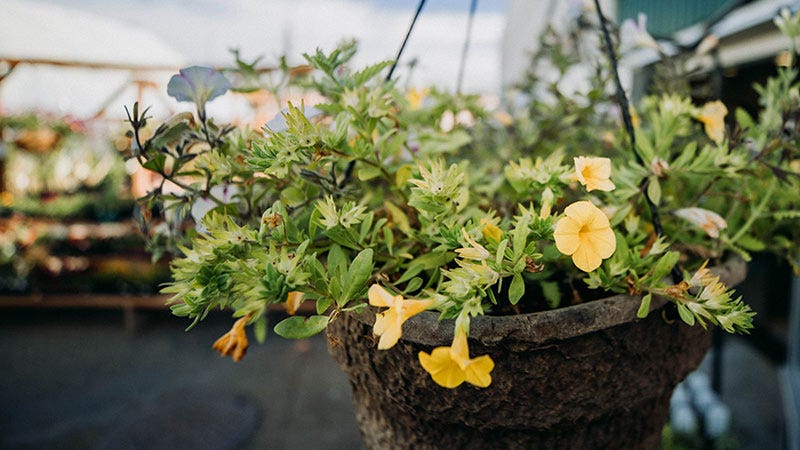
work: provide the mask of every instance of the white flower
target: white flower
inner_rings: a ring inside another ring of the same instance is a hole
[[[682,208],[675,211],[674,214],[683,219],[702,229],[711,237],[715,239],[719,237],[719,231],[727,228],[727,223],[720,215],[715,212],[701,208],[695,207],[688,208]]]

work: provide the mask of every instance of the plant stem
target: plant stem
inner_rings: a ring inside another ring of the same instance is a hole
[[[773,194],[777,184],[777,179],[773,177],[770,181],[770,184],[764,196],[761,201],[749,215],[747,220],[745,223],[729,241],[734,244],[746,233],[765,208],[772,195]]]
[[[594,0],[598,16],[605,45],[605,49],[608,56],[611,67],[617,95],[617,100],[620,107],[624,125],[629,138],[631,148],[636,160],[642,167],[646,167],[644,162],[636,147],[635,132],[630,113],[630,107],[627,96],[622,86],[618,71],[617,59],[606,23],[606,19],[602,11],[599,0]],[[651,215],[651,220],[656,233],[660,237],[664,236],[663,228],[657,206],[647,195],[648,178],[644,178],[640,184],[640,190],[641,190]],[[673,278],[676,282],[681,278],[680,270],[675,266],[671,271]]]

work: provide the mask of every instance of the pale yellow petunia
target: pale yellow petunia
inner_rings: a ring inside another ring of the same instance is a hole
[[[728,112],[727,108],[721,101],[717,100],[718,101],[709,102],[704,105],[696,117],[699,121],[703,123],[706,134],[717,144],[719,144],[724,140],[725,130],[725,124],[724,119]]]
[[[610,180],[611,170],[611,159],[602,157],[587,157],[582,156],[574,158],[577,179],[582,185],[586,186],[587,192],[594,190],[611,191],[615,189],[614,183]]]
[[[566,207],[564,216],[556,224],[554,235],[557,249],[563,254],[571,256],[574,263],[578,268],[589,273],[599,267],[603,259],[609,258],[614,252],[616,247],[616,239],[607,216],[598,208],[588,201],[578,201]]]
[[[469,358],[469,352],[466,333],[459,328],[456,331],[451,347],[437,347],[429,354],[425,352],[419,352],[420,364],[431,376],[435,383],[447,388],[454,388],[460,385],[465,381],[479,387],[488,387],[492,381],[490,373],[494,367],[494,363],[490,356],[484,355],[474,358]]]
[[[388,349],[395,345],[401,336],[403,323],[411,317],[427,309],[433,305],[433,300],[406,300],[400,295],[393,295],[381,286],[373,283],[368,292],[369,305],[389,308],[380,313],[377,313],[373,330],[374,334],[380,337],[378,344],[378,349]]]

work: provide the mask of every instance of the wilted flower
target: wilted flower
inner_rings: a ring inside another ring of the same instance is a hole
[[[218,339],[213,345],[213,349],[218,351],[223,356],[231,356],[236,363],[243,358],[249,345],[245,331],[245,326],[251,315],[248,315],[237,320],[232,327],[230,331]]]
[[[294,315],[297,311],[299,307],[304,301],[304,293],[299,291],[292,291],[288,293],[285,305],[287,313],[290,315]]]
[[[574,158],[577,180],[587,188],[587,193],[593,190],[612,191],[615,187],[614,183],[609,179],[611,172],[611,159],[603,157],[588,157],[580,156]]]
[[[433,300],[406,300],[400,295],[393,295],[384,288],[377,284],[373,284],[368,291],[369,304],[373,306],[384,307],[389,308],[381,313],[377,313],[373,330],[375,335],[380,336],[378,344],[378,349],[384,350],[393,347],[402,335],[402,324],[411,317],[427,309],[433,305]]]
[[[459,248],[455,250],[459,257],[466,259],[476,260],[480,261],[485,260],[491,257],[491,253],[484,247],[475,241],[463,227],[462,230],[462,234],[464,238],[470,245],[470,247]]]
[[[695,117],[704,124],[705,132],[716,144],[720,144],[724,140],[725,128],[725,124],[724,119],[728,112],[727,108],[720,100],[706,103]]]
[[[719,238],[719,231],[727,228],[727,223],[718,213],[698,207],[691,207],[689,208],[682,208],[674,211],[674,214],[679,217],[688,221],[694,225],[704,230],[711,238]]]
[[[599,267],[603,259],[609,258],[614,252],[616,247],[616,238],[611,228],[607,216],[598,208],[588,201],[578,201],[568,206],[565,210],[565,217],[561,218],[556,224],[554,235],[557,249],[563,254],[572,256],[573,263],[580,269],[589,273]]]
[[[177,75],[173,75],[168,84],[167,91],[169,95],[179,101],[192,102],[196,104],[199,110],[204,110],[205,103],[212,100],[217,97],[222,95],[232,87],[231,84],[225,76],[213,68],[200,66],[192,66],[187,68],[181,69]]]
[[[494,363],[489,355],[484,355],[474,358],[470,358],[466,332],[458,326],[451,346],[436,347],[430,354],[421,351],[418,356],[423,369],[429,373],[434,381],[441,386],[448,388],[454,388],[460,385],[465,381],[479,387],[488,387],[492,381],[490,373],[494,367]]]
[[[650,48],[658,51],[660,48],[656,41],[647,31],[647,16],[640,12],[635,22],[633,19],[626,19],[620,26],[620,51],[623,52],[638,48]]]

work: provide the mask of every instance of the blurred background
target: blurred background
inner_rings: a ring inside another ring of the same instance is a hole
[[[169,278],[167,257],[154,262],[137,221],[135,201],[152,187],[152,180],[122,155],[130,146],[124,107],[139,101],[158,121],[189,108],[166,95],[166,82],[179,68],[200,63],[223,69],[250,60],[267,81],[251,92],[230,92],[208,105],[209,116],[259,130],[292,100],[312,104],[321,100],[282,87],[267,74],[281,65],[303,71],[302,55],[355,37],[359,43],[356,65],[394,58],[420,1],[414,0],[4,0],[0,6],[0,335],[0,448],[359,448],[361,444],[350,401],[348,383],[328,355],[323,336],[293,343],[274,338],[253,347],[239,365],[220,358],[209,346],[231,325],[226,314],[211,315],[204,325],[186,333],[187,320],[171,316],[158,286]],[[740,292],[758,314],[755,331],[749,336],[715,336],[715,347],[701,369],[677,389],[664,448],[800,449],[800,330],[800,285],[786,262],[757,254]],[[542,0],[428,0],[398,65],[397,77],[404,86],[481,93],[486,103],[499,106],[518,101],[509,91],[524,79],[545,26],[565,30],[594,2]],[[696,102],[720,97],[728,107],[759,111],[753,83],[766,81],[787,43],[772,21],[782,8],[800,9],[799,1],[759,0],[658,1],[605,0],[602,9],[618,23],[647,14],[647,29],[673,57],[688,54],[709,34],[716,38],[716,50],[697,60],[690,84]],[[659,77],[652,64],[660,58],[655,50],[644,48],[627,53],[621,62],[624,82],[634,97],[641,97]],[[580,88],[580,76],[565,81],[567,90]]]

